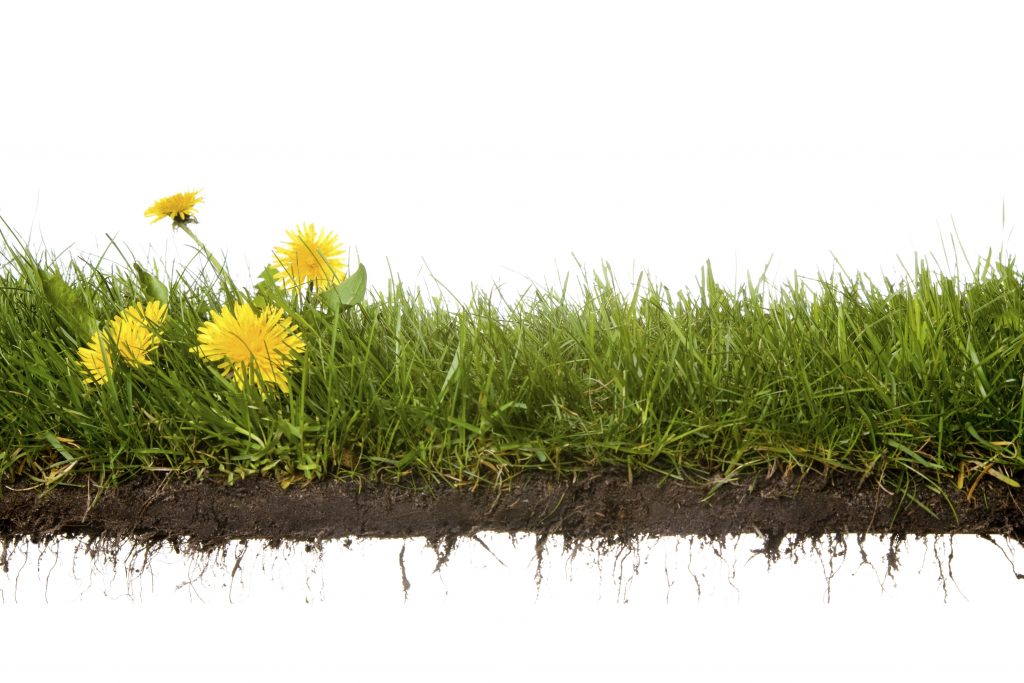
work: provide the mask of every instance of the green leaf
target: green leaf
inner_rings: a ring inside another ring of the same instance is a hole
[[[280,307],[284,305],[286,300],[286,292],[279,285],[275,277],[277,270],[274,266],[269,265],[261,272],[259,281],[256,285],[256,290],[257,294],[252,301],[253,305],[258,308],[262,308],[269,304],[273,304]]]
[[[1024,326],[1020,317],[1013,311],[1008,310],[1001,313],[995,320],[995,329],[1000,330],[1006,329],[1015,332],[1019,332]]]
[[[91,339],[94,333],[99,330],[99,325],[98,321],[86,312],[84,308],[73,313],[69,314],[72,318],[71,324],[75,332],[83,339]]]
[[[293,424],[288,420],[282,417],[279,420],[279,426],[283,433],[292,437],[292,438],[301,440],[303,435],[303,429]]]
[[[87,305],[80,292],[73,289],[68,285],[59,273],[46,271],[39,267],[37,272],[44,297],[55,314],[79,340],[89,339],[98,328],[98,322],[89,314]]]
[[[365,268],[361,263],[355,273],[336,285],[322,292],[319,296],[331,312],[336,312],[342,309],[354,306],[360,303],[365,295],[367,279]]]
[[[133,265],[144,293],[149,300],[156,300],[166,305],[169,301],[169,295],[168,288],[154,275],[143,269],[140,264],[136,262]]]
[[[45,441],[51,446],[68,462],[73,462],[77,459],[68,452],[68,451],[58,439],[58,438],[52,431],[47,431],[42,434]]]
[[[56,310],[60,310],[72,303],[72,293],[71,289],[64,280],[59,273],[52,273],[40,269],[39,274],[43,293],[50,306]]]
[[[262,287],[278,288],[276,277],[277,269],[272,265],[267,265],[259,275],[260,280],[257,286],[258,289]]]
[[[447,420],[454,425],[478,435],[482,436],[483,434],[482,430],[478,427],[460,419],[448,415]]]

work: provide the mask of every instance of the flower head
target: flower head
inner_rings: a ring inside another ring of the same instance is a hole
[[[166,305],[158,301],[151,301],[146,304],[138,303],[124,309],[112,319],[105,330],[95,332],[87,346],[78,350],[79,362],[85,383],[103,384],[109,380],[113,371],[115,357],[119,357],[133,367],[153,364],[149,355],[159,347],[160,339],[154,329],[166,319]]]
[[[111,346],[105,335],[97,330],[86,347],[79,348],[78,352],[80,368],[84,375],[83,382],[87,384],[95,383],[101,385],[108,381],[113,371],[113,358],[111,354]]]
[[[156,300],[151,300],[144,305],[141,303],[137,303],[130,307],[123,309],[115,318],[115,320],[119,318],[130,319],[142,325],[158,325],[163,323],[166,318],[167,310],[166,304]]]
[[[201,324],[197,334],[198,345],[190,349],[202,358],[218,364],[224,376],[233,380],[240,389],[257,378],[261,383],[275,383],[285,394],[289,391],[286,375],[297,355],[306,349],[294,323],[286,321],[283,309],[268,305],[257,315],[248,303],[236,303],[231,311],[224,305],[220,312],[210,311],[211,320]]]
[[[160,340],[152,329],[163,322],[166,316],[166,305],[158,301],[152,301],[144,306],[140,303],[125,309],[111,320],[108,332],[111,341],[115,344],[122,357],[133,367],[153,364],[147,356],[159,346]]]
[[[289,243],[275,248],[275,259],[279,269],[274,277],[286,286],[298,288],[307,282],[311,283],[319,292],[345,279],[343,250],[334,233],[316,229],[312,224],[305,224],[287,232]]]
[[[150,207],[146,211],[144,215],[148,217],[152,216],[154,223],[163,218],[170,218],[176,223],[182,223],[195,222],[195,205],[203,201],[198,191],[190,191],[169,196],[158,200]]]

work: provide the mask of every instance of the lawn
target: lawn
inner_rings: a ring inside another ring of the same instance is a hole
[[[640,476],[701,487],[712,499],[721,488],[760,479],[840,476],[935,511],[934,501],[970,500],[978,487],[1016,494],[1024,466],[1020,446],[1024,432],[1024,282],[1011,257],[988,255],[960,272],[967,255],[956,255],[952,269],[916,262],[897,280],[843,272],[798,276],[774,288],[763,275],[731,290],[717,283],[709,263],[688,291],[672,292],[647,273],[624,285],[606,268],[585,270],[556,288],[536,286],[513,297],[481,289],[461,303],[429,297],[394,280],[382,283],[338,254],[330,232],[292,232],[254,287],[239,287],[201,241],[193,214],[167,216],[196,242],[196,260],[175,272],[158,264],[144,264],[113,241],[99,262],[122,264],[105,269],[85,259],[33,251],[4,222],[0,280],[0,483],[36,492],[63,486],[101,490],[153,475],[225,485],[256,476],[287,488],[322,479],[434,491],[449,488],[500,490],[527,473],[562,482],[611,473],[625,484]]]

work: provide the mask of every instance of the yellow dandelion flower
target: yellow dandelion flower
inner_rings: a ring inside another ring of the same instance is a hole
[[[162,198],[158,200],[144,212],[146,217],[153,217],[153,223],[164,218],[170,218],[177,223],[195,222],[195,206],[204,200],[199,196],[199,191],[191,191]]]
[[[284,319],[284,311],[274,306],[267,306],[257,315],[248,303],[236,303],[232,312],[224,305],[220,312],[210,311],[211,320],[201,324],[197,334],[198,345],[189,349],[204,359],[217,363],[225,377],[233,380],[240,389],[257,378],[263,383],[275,383],[285,394],[289,391],[286,374],[295,360],[295,356],[306,349],[294,324]]]
[[[144,306],[140,303],[125,309],[112,319],[108,332],[110,339],[117,347],[121,355],[131,366],[152,365],[152,360],[147,357],[159,346],[160,339],[153,329],[157,325],[163,322],[166,316],[166,306],[158,301],[152,301]]]
[[[146,304],[138,303],[124,309],[112,319],[105,330],[95,332],[87,346],[77,350],[84,383],[102,384],[109,380],[113,372],[115,355],[119,356],[133,367],[153,364],[149,356],[159,346],[160,340],[153,328],[166,319],[166,306],[158,301],[151,301]]]
[[[299,288],[309,281],[319,292],[342,281],[345,277],[344,269],[346,265],[341,245],[334,233],[322,230],[318,231],[312,224],[305,224],[287,232],[289,243],[275,248],[275,260],[279,267],[275,277],[283,286]]]
[[[83,382],[87,384],[95,383],[101,385],[108,381],[113,370],[113,359],[111,355],[111,346],[103,333],[96,331],[86,347],[79,348],[78,353],[81,370],[84,374]]]
[[[125,309],[119,314],[119,317],[130,317],[138,323],[143,324],[159,325],[166,319],[167,309],[166,304],[156,300],[151,300],[144,305],[141,303],[137,303],[132,306]]]

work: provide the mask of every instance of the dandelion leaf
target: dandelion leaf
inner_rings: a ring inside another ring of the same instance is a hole
[[[367,278],[365,267],[360,263],[355,273],[344,280],[321,293],[320,297],[330,311],[334,312],[357,305],[362,302],[365,294]]]
[[[51,272],[37,267],[37,273],[41,289],[44,297],[54,313],[79,340],[88,339],[98,328],[98,323],[88,312],[88,308],[82,294],[69,286],[58,272]]]
[[[255,307],[262,308],[269,304],[272,304],[280,307],[284,305],[286,300],[286,292],[281,288],[276,279],[277,268],[269,264],[260,274],[260,278],[256,286],[256,294],[252,302]]]
[[[163,283],[154,275],[143,269],[140,264],[136,262],[133,266],[136,272],[141,288],[149,300],[156,300],[166,305],[169,301],[169,294],[167,286]]]

